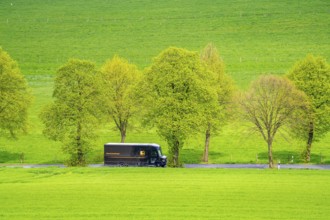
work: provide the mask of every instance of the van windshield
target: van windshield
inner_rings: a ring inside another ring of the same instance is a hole
[[[162,156],[162,153],[160,148],[159,147],[158,152],[159,156]]]

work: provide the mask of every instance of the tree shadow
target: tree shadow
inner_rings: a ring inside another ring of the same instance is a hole
[[[24,161],[24,153],[14,153],[2,150],[0,150],[0,163],[6,163],[15,161],[19,162]]]
[[[275,151],[277,152],[273,152],[273,159],[274,163],[278,163],[279,162],[283,164],[289,164],[298,163],[302,163],[303,161],[302,155],[298,152],[292,151]],[[268,153],[267,151],[263,151],[265,152],[258,153],[258,159],[264,161],[268,161]]]
[[[198,149],[182,149],[180,153],[181,154],[180,156],[181,162],[187,164],[191,164],[200,163],[202,159],[203,153],[203,151]]]
[[[330,162],[330,158],[329,158],[321,153],[312,153],[311,156],[311,163],[320,164],[329,164]]]
[[[228,154],[225,154],[220,152],[210,151],[209,154],[209,161],[215,161],[215,163],[217,163],[216,161],[218,161],[224,157],[228,156]],[[226,163],[235,163],[232,161],[225,161],[227,162],[223,162]]]
[[[278,163],[279,161],[283,164],[290,164],[301,163],[305,163],[304,157],[303,156],[301,152],[293,151],[277,151],[273,152],[273,157],[274,163]],[[313,153],[311,155],[311,159],[310,163],[320,164],[324,163],[328,163],[330,162],[328,158],[321,154]],[[268,160],[268,152],[266,151],[264,152],[258,153],[258,156],[259,160]]]
[[[202,162],[203,156],[203,149],[182,149],[181,153],[180,151],[181,157],[181,162],[187,164],[198,164]],[[225,154],[220,152],[210,151],[209,154],[209,161],[217,160],[220,158],[225,156]]]

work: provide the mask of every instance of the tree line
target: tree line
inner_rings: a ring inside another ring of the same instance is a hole
[[[93,62],[84,60],[72,59],[58,69],[54,82],[53,101],[42,109],[40,117],[44,125],[43,134],[53,140],[61,141],[63,150],[70,156],[68,164],[72,166],[83,166],[87,164],[86,154],[91,150],[92,142],[97,136],[97,131],[105,122],[114,124],[120,133],[121,142],[125,142],[126,135],[132,120],[138,120],[144,126],[153,126],[169,146],[169,166],[180,167],[180,151],[188,137],[201,132],[205,134],[203,162],[208,162],[209,146],[211,136],[217,135],[225,124],[238,118],[249,123],[263,138],[267,144],[269,167],[273,167],[272,147],[276,134],[283,131],[306,140],[305,161],[310,162],[312,143],[327,133],[330,128],[330,67],[324,58],[310,55],[298,62],[283,76],[269,74],[261,76],[252,83],[247,91],[239,91],[225,70],[225,65],[216,47],[211,42],[199,53],[180,48],[170,47],[161,52],[144,71],[140,71],[137,66],[118,56],[106,61],[99,70]],[[15,136],[18,132],[26,130],[28,109],[31,104],[32,96],[26,81],[20,71],[17,64],[5,51],[0,48],[0,130]]]

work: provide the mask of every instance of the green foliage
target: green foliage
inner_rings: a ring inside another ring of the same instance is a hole
[[[59,69],[55,81],[53,97],[55,98],[54,102],[44,108],[43,112],[41,114],[41,119],[45,125],[44,132],[45,135],[54,140],[62,141],[63,146],[63,150],[70,155],[69,165],[86,165],[86,154],[90,151],[91,141],[95,136],[95,130],[98,124],[99,113],[100,95],[99,87],[100,83],[100,76],[96,69],[94,64],[87,61],[74,60],[70,60],[67,64]]]
[[[293,81],[297,88],[304,92],[309,98],[312,107],[309,119],[313,121],[314,127],[315,138],[320,138],[326,134],[330,129],[330,66],[323,57],[316,57],[312,55],[308,55],[304,60],[298,61],[288,73],[288,77]],[[308,138],[309,126],[309,122],[308,120],[302,131],[300,129],[300,136],[303,136],[304,140]]]
[[[206,83],[210,88],[215,90],[217,95],[217,99],[210,105],[205,105],[204,107],[203,114],[206,119],[205,129],[206,131],[205,145],[204,149],[203,162],[208,162],[209,145],[211,134],[216,134],[219,129],[225,124],[226,119],[230,118],[227,110],[232,98],[233,90],[233,81],[229,76],[225,74],[225,66],[223,60],[221,59],[217,49],[211,42],[203,50],[200,57],[202,62],[206,68],[204,79]]]
[[[145,102],[149,109],[150,109],[147,120],[157,127],[159,135],[167,141],[170,150],[170,164],[174,166],[179,166],[179,152],[188,136],[197,131],[205,119],[202,114],[205,105],[212,104],[212,101],[216,100],[216,93],[211,91],[203,77],[203,69],[198,54],[182,49],[172,47],[165,50],[159,56],[155,58],[153,65],[146,72],[145,86],[141,86],[146,89],[146,95]]]
[[[228,116],[226,110],[232,98],[233,88],[233,82],[231,78],[225,73],[225,65],[216,47],[212,44],[208,44],[201,53],[201,60],[206,69],[203,77],[209,87],[215,91],[217,95],[217,99],[214,106],[206,106],[204,114],[207,118],[206,122],[211,122],[213,132],[217,131],[221,125],[224,125],[224,119]]]
[[[126,135],[127,129],[129,125],[129,121],[131,117],[135,115],[137,111],[137,104],[135,100],[133,95],[135,86],[140,80],[140,74],[137,68],[134,64],[131,64],[126,60],[117,56],[113,56],[112,60],[107,61],[103,66],[101,71],[102,75],[103,84],[102,95],[104,96],[103,105],[105,107],[105,111],[109,119],[114,121],[115,124],[121,135],[121,142],[125,142]]]
[[[28,109],[31,105],[32,97],[30,90],[24,77],[21,73],[17,63],[0,47],[0,132],[8,132],[14,137],[17,132],[22,131],[26,131],[28,123]]]
[[[254,82],[252,84],[249,90],[240,98],[239,103],[242,111],[241,114],[243,119],[251,123],[254,128],[260,133],[267,144],[268,148],[269,167],[273,168],[273,162],[272,147],[275,136],[285,126],[289,127],[291,123],[295,123],[304,117],[305,110],[308,106],[307,97],[293,85],[288,79],[279,76],[265,75],[267,76],[262,76]]]
[[[38,169],[0,168],[1,220],[32,219],[73,219],[86,220],[95,219],[99,220],[118,219],[128,220],[165,219],[197,219],[270,219],[311,220],[309,219],[328,220],[330,213],[330,191],[329,187],[330,177],[330,172],[326,170],[267,170],[245,169],[190,169],[106,168],[56,168]]]

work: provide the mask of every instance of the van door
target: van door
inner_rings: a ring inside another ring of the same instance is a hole
[[[150,164],[155,164],[158,158],[158,153],[157,149],[153,148],[151,148],[150,157]]]

